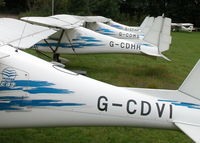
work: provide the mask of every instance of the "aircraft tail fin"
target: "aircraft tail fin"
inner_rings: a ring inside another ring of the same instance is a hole
[[[171,38],[170,34],[171,30],[171,19],[169,18],[163,18],[162,16],[158,16],[160,17],[155,18],[154,22],[151,28],[147,34],[145,35],[144,40],[145,41],[154,45],[158,47],[158,52],[160,53],[169,49],[171,42]]]
[[[155,18],[153,17],[149,17],[147,22],[143,28],[141,28],[142,32],[145,34],[147,34],[150,29],[151,28]]]
[[[200,59],[198,62],[187,77],[179,88],[178,90],[181,92],[186,94],[192,97],[200,100],[199,88],[200,80]]]
[[[162,52],[168,50],[171,43],[171,34],[170,36],[171,28],[171,19],[169,18],[164,18],[162,29],[160,35],[159,45],[158,45],[160,52]]]
[[[147,24],[149,20],[150,17],[148,16],[146,17],[145,18],[141,24],[140,26],[141,30],[143,30]]]

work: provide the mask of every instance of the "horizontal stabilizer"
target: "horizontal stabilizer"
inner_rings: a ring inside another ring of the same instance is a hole
[[[164,58],[165,60],[172,61],[169,59],[161,53],[159,52],[157,48],[151,49],[153,48],[141,48],[141,52],[144,54],[151,56],[154,56]]]
[[[199,83],[200,85],[200,59],[198,62],[187,77],[184,81],[182,85],[180,86],[178,90],[192,97],[196,98],[200,100]]]
[[[55,33],[56,31],[53,30],[45,27],[33,25],[19,20],[8,18],[0,18],[0,41],[5,44],[8,44],[15,47],[22,48],[29,48],[43,39],[48,38],[48,36],[49,36]]]
[[[175,122],[175,125],[187,135],[195,142],[198,143],[200,143],[200,135],[199,137],[200,130],[200,126],[195,125],[191,124],[183,123],[179,122]]]

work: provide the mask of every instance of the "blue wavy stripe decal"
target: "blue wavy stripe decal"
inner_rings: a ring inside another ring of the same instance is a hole
[[[181,106],[194,109],[200,109],[200,105],[191,103],[183,102],[176,101],[170,100],[159,100],[157,101],[167,102],[171,102],[172,105]]]
[[[140,44],[144,46],[153,47],[153,45],[149,44]]]
[[[14,82],[14,87],[0,87],[0,90],[3,91],[12,91],[19,90],[32,94],[40,94],[44,93],[53,94],[69,94],[74,93],[74,92],[67,89],[61,89],[49,87],[54,85],[55,85],[55,84],[47,82],[48,81],[35,81],[29,80],[31,81],[25,80],[15,80],[17,81],[12,81],[13,84]]]
[[[123,29],[123,27],[119,25],[109,25],[115,28],[122,29]]]
[[[24,90],[24,91],[29,93],[32,94],[46,93],[57,94],[68,94],[73,93],[73,92],[66,89],[58,89],[52,88],[38,87],[40,88],[35,88],[28,90]]]
[[[55,85],[55,84],[47,82],[48,81],[40,81],[26,80],[17,80],[13,82],[17,85],[15,86],[21,86],[25,87],[23,86],[30,87],[39,87],[50,86]]]
[[[100,40],[95,39],[97,38],[92,37],[83,36],[77,39],[87,42],[103,42]],[[73,42],[73,39],[72,40]]]
[[[37,46],[44,47],[55,46],[56,47],[57,46],[63,48],[79,48],[90,47],[103,46],[106,44],[91,43],[48,43],[50,44],[43,43],[40,43],[36,44]]]
[[[101,32],[101,34],[106,35],[110,35],[108,36],[114,35],[116,34],[109,33],[105,33]]]
[[[0,97],[0,108],[1,112],[3,110],[26,110],[27,107],[55,107],[72,106],[82,106],[86,104],[76,103],[62,103],[61,100],[41,99],[43,100],[33,99],[32,100],[26,97],[27,98],[20,97],[10,96],[12,97],[6,96],[4,97]]]
[[[72,39],[72,42],[70,43],[47,43],[49,44],[45,43],[39,43],[35,45],[38,46],[43,47],[47,47],[51,46],[54,47],[69,48],[78,48],[91,47],[102,46],[106,45],[101,43],[102,41],[97,39],[93,37],[83,36],[80,37]]]
[[[109,29],[102,28],[95,30],[95,31],[105,35],[114,35],[114,31],[113,31]]]

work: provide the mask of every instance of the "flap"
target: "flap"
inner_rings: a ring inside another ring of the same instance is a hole
[[[200,126],[195,125],[191,124],[183,123],[179,122],[175,122],[175,125],[187,135],[194,141],[198,143],[200,143],[200,135],[199,137],[200,130]]]

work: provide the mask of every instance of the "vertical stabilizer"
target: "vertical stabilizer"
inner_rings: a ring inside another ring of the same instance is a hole
[[[145,26],[141,29],[144,34],[148,33],[148,32],[152,26],[153,23],[155,18],[153,17],[149,17],[147,22]]]
[[[145,18],[141,24],[140,27],[142,31],[148,23],[149,21],[149,19],[150,17],[149,16],[145,17]]]
[[[170,36],[171,28],[171,19],[169,18],[163,18],[162,16],[158,16],[160,17],[155,18],[154,22],[151,28],[147,34],[145,35],[144,40],[145,41],[154,45],[158,47],[158,49],[159,53],[160,53],[169,49],[171,42],[171,34]]]
[[[169,18],[164,18],[164,20],[162,30],[160,34],[159,47],[158,45],[160,52],[162,52],[168,50],[171,43],[171,34],[170,36],[171,28],[171,19]]]
[[[156,18],[155,18],[154,22],[151,28],[147,34],[145,35],[144,39],[145,41],[157,46],[158,46],[160,37],[160,33],[162,29],[163,23],[163,18],[164,17],[160,16]]]

